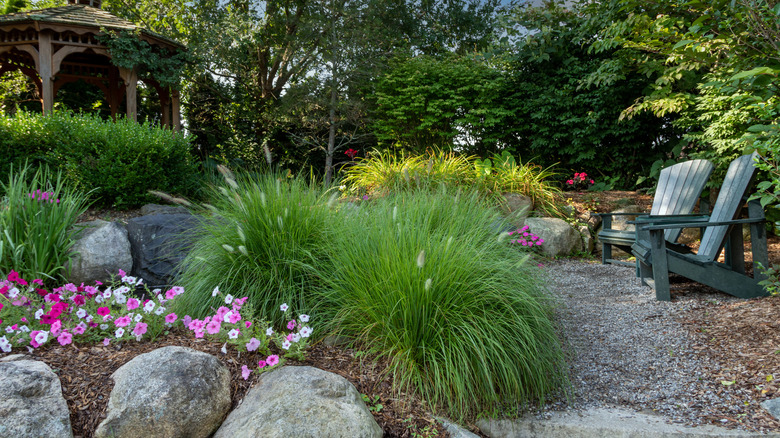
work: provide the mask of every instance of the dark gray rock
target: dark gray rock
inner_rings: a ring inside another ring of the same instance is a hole
[[[250,390],[237,408],[230,414],[213,438],[274,437],[346,437],[352,438],[369,437],[382,437],[382,430],[376,422],[355,387],[341,376],[311,367],[285,367],[262,374],[257,384]]]
[[[76,239],[72,251],[76,253],[69,265],[69,281],[76,284],[85,283],[91,283],[95,281],[109,282],[112,275],[116,275],[120,269],[128,272],[132,272],[133,260],[131,253],[131,248],[126,228],[120,222],[109,222],[100,220],[76,224],[77,230]]]
[[[155,437],[178,438],[205,438],[214,433],[231,407],[229,371],[219,360],[208,354],[184,347],[168,346],[136,357],[118,369],[112,376],[115,382],[109,398],[106,420],[102,421],[95,432],[95,438],[144,438]]]
[[[73,438],[67,404],[63,396],[60,382],[56,374],[44,363],[19,354],[9,356],[0,360],[0,432],[0,437],[28,438]]]
[[[189,210],[182,206],[165,205],[155,204],[147,204],[142,206],[140,210],[141,215],[171,214],[190,214]]]
[[[133,218],[128,222],[127,227],[133,262],[132,276],[143,278],[149,285],[158,285],[169,284],[177,274],[176,267],[186,256],[192,241],[192,232],[198,224],[197,218],[189,214],[157,214]]]

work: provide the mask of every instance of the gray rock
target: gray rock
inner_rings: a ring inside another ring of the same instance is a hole
[[[622,215],[618,216],[613,216],[612,221],[611,228],[619,230],[628,230],[632,231],[635,229],[634,225],[626,223],[629,221],[632,221],[636,219],[637,215],[627,215],[625,216]],[[632,205],[634,206],[629,206],[615,210],[611,213],[635,213],[640,214],[644,211],[638,206]]]
[[[128,235],[132,250],[133,266],[132,275],[142,278],[150,285],[158,285],[169,284],[177,274],[176,267],[185,258],[192,240],[190,232],[198,225],[197,218],[189,214],[156,214],[131,219],[127,225]]]
[[[533,201],[527,196],[516,193],[504,193],[503,195],[504,202],[501,207],[502,210],[506,215],[509,220],[518,224],[521,224],[526,217],[528,217],[533,209]]]
[[[594,238],[590,231],[589,227],[587,225],[583,225],[578,227],[578,232],[579,230],[582,240],[582,250],[588,253],[592,253],[594,251],[595,243]]]
[[[215,438],[272,437],[382,437],[382,430],[373,418],[355,387],[343,377],[312,367],[298,367],[286,366],[262,375],[256,385],[247,394],[242,402],[227,418],[216,434]]]
[[[545,240],[540,247],[543,253],[551,257],[569,255],[573,252],[582,250],[582,239],[580,233],[569,225],[567,222],[561,219],[545,217],[546,218],[526,218],[525,225],[529,226],[531,232]]]
[[[33,360],[23,355],[12,355],[0,361],[0,400],[0,436],[19,438],[39,438],[43,437],[62,438],[73,437],[67,404],[62,395],[62,389],[58,377],[45,363]]]
[[[96,220],[77,224],[76,240],[73,247],[73,251],[78,254],[69,263],[69,280],[76,284],[98,281],[106,282],[110,281],[112,275],[116,275],[120,269],[130,273],[133,266],[130,243],[128,239],[128,233],[124,226],[117,222],[109,222],[101,220]]]
[[[168,346],[135,357],[112,374],[115,384],[109,399],[106,419],[100,423],[95,433],[95,438],[137,438],[158,437],[175,438],[180,437],[207,438],[216,430],[231,407],[230,386],[230,375],[228,369],[213,356],[186,347]]]
[[[761,403],[762,408],[769,412],[773,417],[780,420],[780,398],[776,398],[774,399],[768,400]]]
[[[457,424],[445,418],[439,417],[434,418],[442,424],[449,434],[450,438],[478,438],[477,435],[469,431]]]
[[[171,214],[190,214],[189,210],[182,206],[165,205],[155,204],[147,204],[142,206],[140,210],[141,215]]]

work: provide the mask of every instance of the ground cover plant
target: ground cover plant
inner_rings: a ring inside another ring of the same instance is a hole
[[[27,165],[9,170],[7,181],[0,181],[0,255],[0,272],[9,272],[14,269],[27,278],[38,278],[49,284],[65,279],[75,231],[73,227],[78,217],[86,210],[89,203],[85,194],[69,187],[63,180],[62,172],[52,173],[45,166],[34,171]]]
[[[551,302],[543,288],[537,265],[517,252],[517,238],[506,233],[500,235],[490,226],[498,220],[498,214],[475,192],[459,195],[444,188],[439,191],[417,190],[393,193],[365,204],[358,209],[341,209],[343,231],[333,236],[333,261],[336,268],[325,278],[329,287],[322,290],[322,319],[330,330],[388,358],[397,385],[403,390],[418,393],[433,407],[443,409],[456,418],[473,415],[488,410],[542,399],[565,382],[563,355],[550,318]]]
[[[0,283],[0,351],[8,353],[17,348],[36,349],[55,340],[63,347],[75,342],[112,344],[145,339],[152,341],[178,327],[182,326],[192,331],[195,338],[205,338],[224,343],[223,350],[229,345],[239,351],[257,351],[267,355],[256,364],[242,365],[242,378],[246,380],[253,371],[264,372],[278,365],[283,365],[285,357],[303,361],[308,344],[307,339],[312,333],[307,313],[291,318],[291,310],[285,302],[278,309],[288,321],[286,334],[276,331],[265,321],[252,318],[251,304],[243,308],[249,297],[235,298],[229,294],[222,296],[218,289],[213,290],[214,297],[219,297],[221,306],[201,321],[185,315],[181,318],[169,309],[177,299],[186,292],[182,287],[174,286],[165,291],[158,289],[150,290],[144,286],[142,295],[137,293],[143,281],[120,271],[116,281],[106,288],[98,281],[93,287],[69,283],[51,290],[45,289],[41,280],[36,279],[29,282],[13,269]],[[284,353],[282,357],[272,353],[269,347],[273,344]]]
[[[288,178],[280,173],[265,173],[254,178],[250,175],[235,176],[222,167],[224,182],[211,188],[209,208],[202,210],[200,227],[196,230],[195,243],[182,264],[180,283],[190,293],[177,302],[177,309],[182,309],[197,317],[203,317],[220,300],[211,294],[215,285],[234,296],[248,296],[257,316],[276,315],[274,311],[279,304],[284,302],[297,309],[305,308],[314,314],[317,308],[311,298],[313,293],[321,287],[320,272],[326,270],[320,267],[329,260],[324,243],[329,239],[329,217],[322,191],[298,178]],[[272,319],[279,325],[284,321],[278,316]]]

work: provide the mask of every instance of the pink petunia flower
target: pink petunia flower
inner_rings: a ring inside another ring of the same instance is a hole
[[[72,341],[72,336],[69,332],[65,331],[64,331],[57,337],[57,341],[63,346],[70,344]]]
[[[242,378],[245,380],[247,380],[251,374],[253,372],[245,365],[243,365],[242,368]]]
[[[211,334],[215,334],[219,332],[221,328],[221,324],[219,320],[215,319],[211,321],[206,325],[206,329],[207,333]]]
[[[139,307],[140,303],[136,298],[129,298],[127,301],[127,309],[129,310],[133,310]]]
[[[279,356],[277,355],[269,355],[266,360],[266,364],[270,367],[272,367],[278,364],[279,362]]]
[[[129,315],[125,315],[125,316],[118,318],[114,321],[115,326],[120,327],[124,327],[130,324],[131,320],[131,319]]]
[[[263,368],[267,366],[267,364],[265,360],[262,360],[258,361],[258,368],[262,369]]]
[[[253,336],[247,344],[246,342],[246,347],[249,352],[257,350],[261,344],[261,342],[255,338]]]
[[[288,330],[292,330],[294,329],[296,325],[296,321],[294,320],[292,320],[288,322],[287,327]]]
[[[175,313],[171,313],[165,316],[165,322],[170,324],[171,323],[175,322],[177,320],[177,316]]]
[[[99,307],[97,310],[97,314],[101,316],[105,316],[109,314],[110,312],[110,308],[108,307]]]
[[[139,337],[146,333],[147,331],[147,324],[140,322],[138,323],[137,323],[132,331],[132,332],[135,336]]]

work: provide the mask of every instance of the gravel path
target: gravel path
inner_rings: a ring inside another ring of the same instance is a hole
[[[556,314],[570,348],[571,377],[574,395],[570,403],[559,402],[548,405],[546,409],[627,406],[642,412],[662,414],[673,422],[694,425],[704,424],[703,417],[709,405],[727,403],[722,394],[716,395],[705,370],[717,369],[716,365],[693,351],[693,340],[677,319],[682,312],[707,300],[730,301],[727,295],[701,296],[669,302],[657,302],[651,289],[640,285],[631,268],[572,260],[546,262],[545,269],[549,276],[551,289],[560,301]]]

